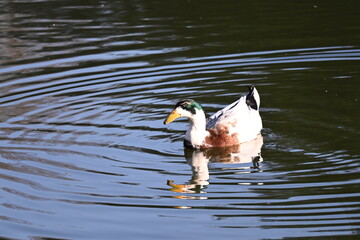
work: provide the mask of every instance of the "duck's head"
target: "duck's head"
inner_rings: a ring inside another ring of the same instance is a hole
[[[172,111],[164,122],[164,124],[166,124],[170,123],[176,119],[180,117],[185,117],[190,119],[194,119],[201,111],[203,114],[203,110],[201,105],[195,101],[191,99],[186,99],[179,101],[176,105],[173,111]]]

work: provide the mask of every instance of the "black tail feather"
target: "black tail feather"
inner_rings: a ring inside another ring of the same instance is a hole
[[[254,86],[252,85],[250,86],[248,86],[249,92],[246,97],[246,104],[251,108],[255,110],[258,110],[258,105],[254,97]]]

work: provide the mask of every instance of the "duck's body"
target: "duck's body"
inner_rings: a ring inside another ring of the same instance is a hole
[[[202,149],[214,147],[222,147],[235,145],[252,140],[257,138],[262,128],[262,121],[259,113],[260,99],[259,95],[255,87],[251,86],[247,95],[248,96],[243,96],[238,100],[221,110],[220,110],[207,119],[201,105],[190,99],[186,99],[181,101],[176,104],[175,108],[165,121],[165,124],[169,123],[179,117],[187,117],[190,122],[189,127],[185,135],[184,141],[184,145],[191,148]]]

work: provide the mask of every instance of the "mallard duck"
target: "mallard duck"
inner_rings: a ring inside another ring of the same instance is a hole
[[[178,102],[173,110],[169,115],[164,122],[165,125],[180,117],[184,117],[188,118],[190,123],[184,139],[184,146],[186,147],[198,149],[203,149],[215,147],[223,147],[236,145],[257,138],[262,128],[262,121],[259,113],[260,99],[258,92],[254,86],[250,86],[248,94],[214,114],[207,119],[206,118],[203,108],[199,103],[191,99],[185,99]]]

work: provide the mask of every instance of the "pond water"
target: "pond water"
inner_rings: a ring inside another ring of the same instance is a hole
[[[258,239],[305,238],[358,239],[360,234],[360,153],[359,149],[360,117],[360,46],[360,1],[284,1],[203,1],[108,1],[2,0],[0,6],[0,239],[184,239]],[[184,150],[182,141],[188,122],[180,120],[165,126],[163,121],[179,99],[194,98],[202,104],[207,113],[211,114],[245,94],[249,84],[255,84],[261,96],[261,113],[264,127],[261,138],[243,145],[238,153],[230,155],[225,149],[206,153]]]

